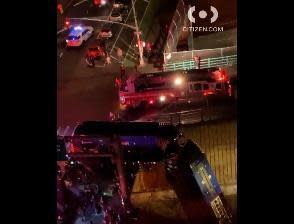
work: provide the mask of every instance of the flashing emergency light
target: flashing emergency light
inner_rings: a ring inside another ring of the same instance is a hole
[[[70,26],[70,22],[69,19],[65,19],[65,27],[69,27]]]
[[[159,99],[160,101],[161,102],[165,102],[166,100],[166,98],[163,94],[162,97],[161,95]]]
[[[74,29],[75,31],[80,30],[82,30],[82,27],[81,26],[78,26],[74,27]]]
[[[120,97],[120,101],[123,105],[126,101],[124,96],[123,96]]]
[[[58,4],[57,7],[58,12],[61,14],[63,14],[63,8],[62,4]]]
[[[181,77],[177,77],[174,81],[174,84],[177,86],[181,85],[183,83],[183,79]]]
[[[93,1],[94,5],[100,5],[100,0],[95,0]],[[102,5],[102,2],[101,3]]]
[[[166,57],[166,59],[169,59],[167,60],[171,59],[171,53],[169,53]]]

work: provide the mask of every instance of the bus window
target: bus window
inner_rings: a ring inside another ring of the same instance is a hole
[[[193,84],[190,84],[189,86],[189,90],[192,91],[193,89]]]
[[[216,89],[220,90],[221,88],[221,83],[217,83],[216,85]]]
[[[194,83],[194,90],[198,91],[201,90],[201,84],[200,83],[196,83],[195,85]]]
[[[209,89],[209,85],[207,84],[203,84],[203,90],[208,90]]]

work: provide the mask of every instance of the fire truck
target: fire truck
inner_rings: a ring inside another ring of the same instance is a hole
[[[135,78],[129,78],[121,84],[119,92],[121,108],[132,107],[137,107],[140,103],[145,102],[152,105],[161,105],[166,104],[178,99],[193,98],[201,97],[209,95],[220,95],[231,96],[231,88],[227,73],[223,68],[211,68],[209,69],[196,69],[185,71],[159,72],[158,73],[142,74]]]

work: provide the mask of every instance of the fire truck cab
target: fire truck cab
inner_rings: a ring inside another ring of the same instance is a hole
[[[120,97],[121,108],[128,107],[135,107],[144,102],[154,105],[161,105],[172,102],[172,101],[180,98],[205,96],[214,94],[217,95],[231,95],[230,85],[226,71],[220,68],[214,68],[212,69],[195,69],[187,71],[159,72],[158,73],[144,74],[132,79],[129,79],[122,83],[119,93]]]

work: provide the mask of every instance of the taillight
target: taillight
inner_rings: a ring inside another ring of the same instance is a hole
[[[210,95],[214,93],[213,91],[206,91],[208,92],[204,92],[205,97],[206,95]]]
[[[123,96],[120,97],[120,102],[123,104],[127,103],[126,102],[125,97]]]

